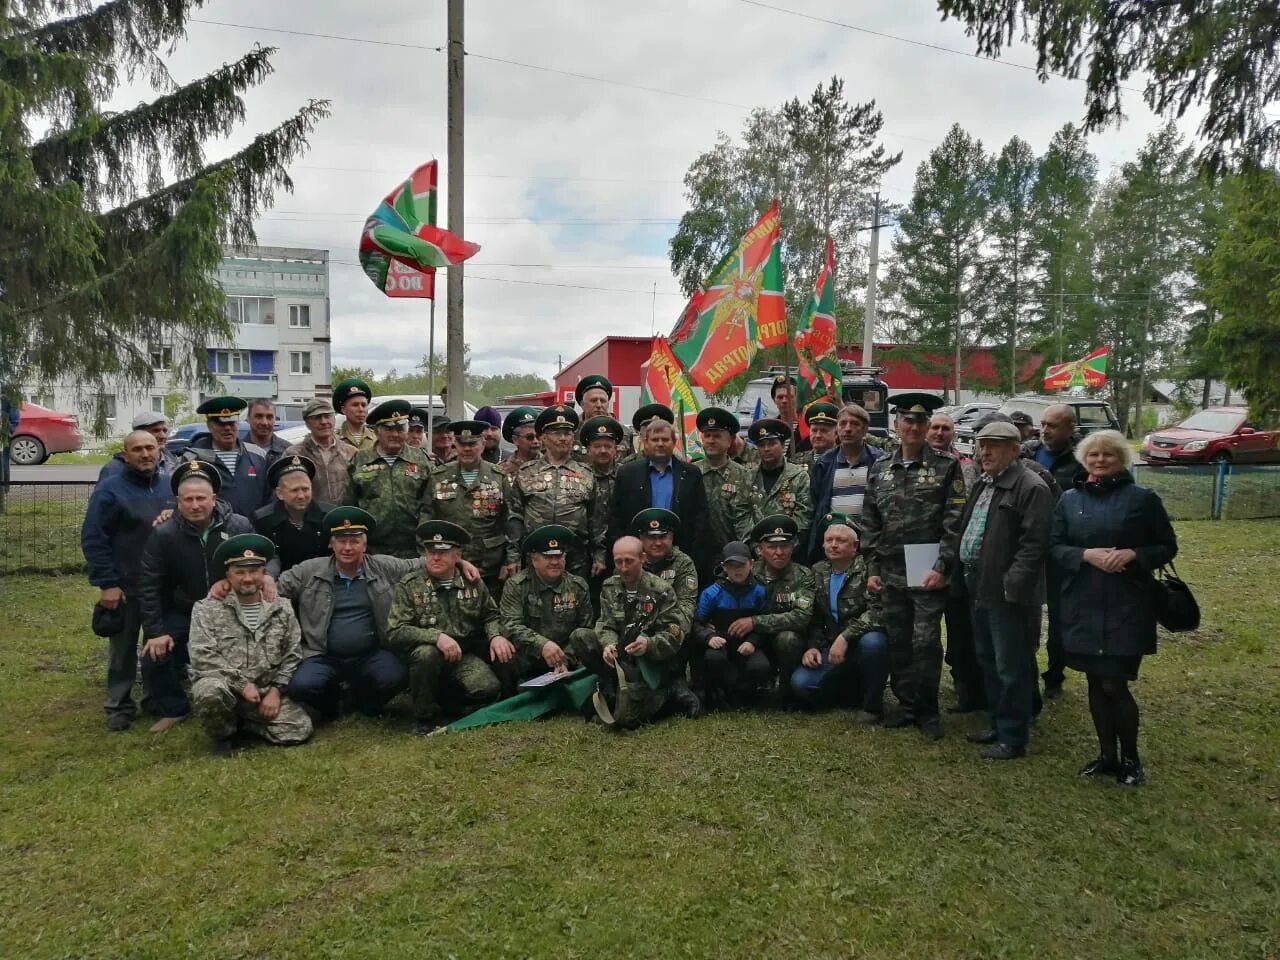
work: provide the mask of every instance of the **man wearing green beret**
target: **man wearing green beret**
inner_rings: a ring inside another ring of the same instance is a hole
[[[799,532],[797,542],[806,543],[813,516],[813,504],[808,474],[804,468],[786,460],[787,446],[792,436],[791,427],[780,419],[764,418],[753,423],[747,433],[757,451],[760,460],[751,468],[752,482],[761,516],[781,514],[794,518]]]
[[[506,533],[511,496],[509,479],[483,458],[486,424],[480,421],[460,420],[449,423],[457,448],[457,459],[436,468],[431,475],[430,485],[422,512],[422,519],[447,520],[463,528],[471,538],[463,550],[463,557],[478,568],[491,594],[496,598],[501,596],[504,581],[519,568],[519,557],[515,544],[509,542]]]
[[[579,666],[577,651],[595,646],[594,615],[588,584],[583,579],[565,571],[566,556],[573,539],[573,532],[561,525],[544,525],[531,532],[525,539],[523,550],[529,560],[529,566],[513,575],[507,582],[501,598],[500,613],[503,632],[515,645],[519,654],[522,674],[553,670],[561,673]]]
[[[702,474],[708,509],[708,531],[710,538],[707,552],[718,556],[726,543],[733,541],[746,541],[758,517],[756,498],[750,470],[729,458],[732,444],[739,431],[739,421],[730,412],[721,408],[710,407],[702,409],[697,418],[704,456],[694,464]]]
[[[766,613],[730,625],[730,636],[736,639],[754,632],[765,639],[766,652],[779,676],[779,700],[789,697],[791,675],[800,665],[808,640],[808,632],[813,614],[814,578],[810,569],[794,561],[799,531],[794,518],[782,515],[773,515],[760,520],[751,531],[750,540],[755,544],[758,557],[752,572],[766,589],[767,607]]]
[[[515,646],[503,635],[498,607],[483,582],[468,583],[457,568],[469,536],[460,526],[444,520],[427,520],[416,529],[423,544],[425,569],[409,573],[398,584],[389,617],[390,647],[407,663],[417,732],[425,736],[437,731],[447,704],[466,714],[514,692],[520,676]]]
[[[369,550],[408,559],[418,554],[414,533],[427,506],[432,465],[421,450],[408,446],[406,442],[410,405],[406,400],[391,400],[378,405],[368,417],[377,432],[377,441],[372,447],[359,450],[350,463],[346,505],[357,506],[371,513],[377,521],[376,529],[370,537]]]
[[[541,452],[541,444],[536,431],[537,412],[534,408],[525,406],[510,412],[503,420],[502,431],[503,438],[515,447],[513,454],[507,459],[498,464],[498,469],[512,479],[520,468],[538,458]]]
[[[213,565],[224,570],[231,589],[223,599],[203,599],[193,606],[189,644],[193,682],[191,692],[193,708],[212,741],[215,756],[230,755],[235,735],[242,730],[283,746],[304,743],[312,735],[312,722],[303,709],[283,694],[301,660],[300,629],[288,600],[266,601],[262,594],[267,564],[275,556],[272,542],[257,534],[244,534],[227,539],[213,552]]]
[[[345,421],[337,432],[338,439],[349,444],[359,450],[372,448],[376,439],[374,431],[367,426],[367,420],[372,393],[370,386],[363,380],[356,378],[350,378],[342,381],[335,386],[333,393],[333,407],[336,412],[343,414]]]
[[[221,481],[219,497],[230,505],[236,514],[249,518],[270,499],[270,489],[267,484],[267,461],[262,454],[248,448],[238,437],[239,414],[246,409],[246,403],[241,397],[212,397],[199,405],[196,411],[206,417],[209,439],[187,449],[183,455],[186,460],[199,460],[209,464],[219,473]]]
[[[575,545],[569,554],[568,570],[585,579],[605,570],[605,536],[608,516],[603,496],[590,469],[572,459],[572,450],[579,422],[578,415],[570,406],[558,405],[543,410],[537,417],[535,425],[542,443],[542,457],[520,468],[514,479],[507,535],[512,544],[523,543],[526,533],[550,522],[566,526],[575,533]]]

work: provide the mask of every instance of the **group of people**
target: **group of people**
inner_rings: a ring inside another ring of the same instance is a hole
[[[1085,673],[1100,752],[1080,772],[1137,785],[1145,778],[1137,749],[1138,709],[1128,685],[1156,644],[1153,572],[1173,557],[1177,543],[1159,498],[1131,481],[1128,444],[1111,430],[1079,438],[1070,406],[1050,407],[1034,440],[999,413],[979,424],[973,461],[954,451],[954,425],[929,393],[895,395],[893,448],[872,445],[867,412],[857,404],[812,403],[797,415],[794,382],[778,376],[771,391],[779,414],[742,427],[730,411],[707,407],[696,418],[704,456],[693,463],[676,456],[675,415],[659,403],[640,408],[627,428],[610,415],[614,390],[606,377],[588,376],[568,404],[449,422],[397,399],[369,408],[369,385],[350,379],[304,409],[309,437],[290,447],[273,438],[271,403],[219,396],[203,403],[209,438],[173,463],[162,448],[166,422],[139,423],[95,489],[82,532],[90,580],[100,591],[94,630],[109,639],[107,727],[127,730],[138,713],[132,695],[141,633],[143,703],[161,732],[194,711],[222,755],[246,732],[291,745],[349,708],[374,716],[407,690],[417,731],[424,734],[516,693],[523,681],[587,677],[591,692],[579,704],[588,718],[615,727],[718,709],[845,707],[857,722],[944,736],[939,695],[943,662],[951,667],[958,712],[985,711],[989,725],[970,737],[991,761],[1024,757],[1042,698],[1060,695],[1066,667]],[[1048,669],[1041,679],[1035,660],[1048,602]],[[250,443],[237,439],[238,420],[249,409]],[[502,458],[499,437],[515,447]]]

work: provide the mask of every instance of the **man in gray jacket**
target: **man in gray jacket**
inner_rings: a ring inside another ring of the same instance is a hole
[[[969,741],[989,745],[983,756],[994,761],[1025,756],[1034,695],[1040,606],[1044,599],[1044,569],[1047,553],[1050,515],[1055,501],[1046,484],[1019,460],[1020,432],[1012,423],[992,422],[977,435],[977,459],[983,472],[964,505],[958,554],[971,603],[975,645],[982,670],[991,728],[968,737]]]

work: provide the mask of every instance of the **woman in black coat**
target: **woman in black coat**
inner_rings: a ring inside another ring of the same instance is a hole
[[[1139,711],[1128,684],[1137,678],[1142,656],[1156,652],[1156,586],[1152,572],[1171,560],[1177,552],[1176,537],[1164,507],[1155,492],[1136,485],[1128,470],[1131,451],[1122,434],[1109,430],[1089,434],[1076,448],[1076,456],[1088,471],[1088,478],[1059,499],[1053,517],[1050,545],[1051,556],[1062,571],[1061,626],[1066,665],[1087,675],[1091,713],[1100,745],[1099,756],[1080,769],[1081,776],[1115,775],[1118,784],[1137,786],[1145,780],[1137,749]]]

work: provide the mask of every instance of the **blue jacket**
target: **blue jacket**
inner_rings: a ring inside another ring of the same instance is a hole
[[[831,509],[834,472],[836,468],[836,459],[842,449],[838,446],[832,450],[826,451],[814,461],[810,475],[811,496],[814,506],[814,522],[810,530],[808,548],[810,557],[817,561],[823,559],[822,544],[820,531],[824,529],[820,521]],[[872,466],[883,454],[881,448],[865,443],[863,452],[856,465],[866,467],[869,473]]]
[[[128,595],[134,591],[139,577],[143,549],[152,531],[154,521],[162,510],[174,507],[168,472],[162,467],[148,477],[126,466],[124,470],[97,484],[88,506],[81,533],[82,550],[87,562],[90,584],[100,588],[121,587]]]
[[[272,493],[267,480],[267,462],[263,455],[254,451],[261,449],[255,446],[250,448],[242,442],[238,443],[239,456],[234,474],[227,471],[213,449],[208,447],[190,447],[184,455],[184,459],[197,459],[210,464],[218,471],[222,482],[217,498],[228,504],[234,513],[249,518],[270,501]]]
[[[734,649],[749,637],[736,639],[729,638],[727,632],[729,625],[740,618],[764,614],[768,608],[768,597],[764,586],[753,578],[740,585],[731,583],[722,577],[701,592],[695,611],[693,633],[704,644],[714,635],[724,636],[729,642],[729,647]]]
[[[122,453],[117,453],[101,467],[98,478],[99,484],[110,477],[124,473],[127,469],[127,464]],[[160,467],[166,470],[171,474],[173,469],[179,462],[178,458],[161,446],[160,453]]]

